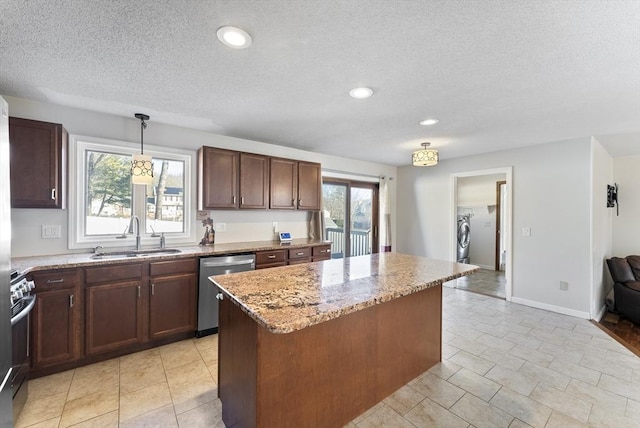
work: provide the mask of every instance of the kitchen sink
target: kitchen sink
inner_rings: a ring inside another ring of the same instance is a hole
[[[90,256],[91,259],[103,259],[126,258],[131,258],[149,256],[156,255],[175,254],[183,252],[179,249],[165,248],[158,248],[154,249],[128,250],[112,251],[108,251],[96,253]]]

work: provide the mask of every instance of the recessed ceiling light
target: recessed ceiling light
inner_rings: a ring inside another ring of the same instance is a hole
[[[434,118],[429,118],[420,122],[420,125],[427,126],[429,126],[437,124],[439,121],[438,119]]]
[[[355,88],[349,91],[350,96],[357,99],[362,99],[367,98],[373,95],[373,91],[371,88],[365,87],[358,87],[360,88]]]
[[[224,26],[217,30],[217,36],[220,41],[227,46],[233,48],[237,49],[241,49],[249,47],[252,43],[252,39],[250,35],[245,31],[237,27],[231,26]]]

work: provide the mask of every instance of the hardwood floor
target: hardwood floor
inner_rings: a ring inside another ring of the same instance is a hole
[[[640,326],[637,325],[615,313],[607,312],[600,323],[594,323],[597,325],[630,350],[640,357]]]

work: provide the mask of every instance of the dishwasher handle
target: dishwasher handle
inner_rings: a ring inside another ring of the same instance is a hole
[[[205,259],[201,260],[201,267],[225,267],[234,266],[251,265],[255,265],[255,259],[253,258],[235,260],[231,261],[225,260],[215,260],[215,257],[214,260],[209,260]]]

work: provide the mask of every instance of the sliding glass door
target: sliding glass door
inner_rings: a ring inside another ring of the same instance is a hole
[[[325,239],[332,241],[332,258],[364,255],[378,252],[378,184],[334,179],[323,179],[323,201],[325,228]]]

